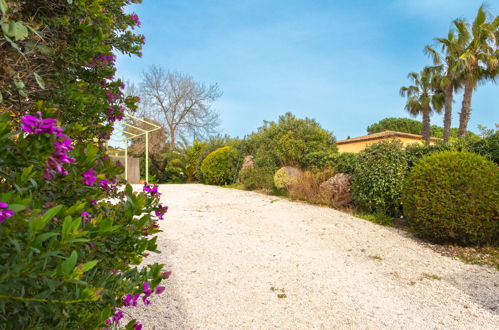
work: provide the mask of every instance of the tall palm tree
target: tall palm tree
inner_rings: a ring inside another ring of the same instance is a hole
[[[407,100],[405,108],[408,112],[415,116],[422,114],[422,127],[423,139],[427,145],[430,141],[430,116],[433,111],[440,112],[442,108],[444,100],[444,93],[440,88],[438,78],[440,74],[440,68],[438,67],[425,67],[419,74],[414,72],[409,73],[408,78],[413,81],[413,85],[401,87],[400,92],[401,96],[407,97]]]
[[[445,99],[444,123],[443,140],[446,144],[450,138],[450,133],[452,118],[452,114],[453,96],[454,92],[460,89],[462,81],[462,66],[459,58],[469,42],[470,36],[465,24],[461,21],[454,21],[454,28],[449,31],[447,38],[436,38],[437,43],[441,46],[442,55],[430,46],[425,46],[425,53],[432,58],[434,65],[438,66],[442,72],[439,82],[440,86],[444,93]]]
[[[481,6],[478,11],[477,15],[471,26],[460,20],[456,20],[457,23],[466,26],[466,33],[471,34],[471,40],[458,59],[463,69],[463,77],[464,92],[460,117],[459,131],[458,132],[459,138],[464,138],[466,134],[468,122],[470,117],[472,95],[479,82],[489,79],[493,79],[497,76],[498,72],[499,61],[497,48],[498,44],[496,38],[498,36],[499,22],[499,16],[496,16],[492,22],[488,23],[486,14],[483,6]]]

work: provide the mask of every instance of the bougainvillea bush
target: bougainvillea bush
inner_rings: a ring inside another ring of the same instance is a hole
[[[168,207],[159,204],[158,186],[145,185],[142,192],[133,192],[131,185],[122,186],[116,176],[123,172],[123,167],[112,162],[106,155],[105,145],[116,121],[121,119],[125,111],[134,111],[138,98],[122,96],[123,83],[115,77],[115,52],[139,55],[144,38],[132,32],[140,23],[138,15],[125,13],[124,8],[131,1],[121,0],[98,1],[94,0],[36,0],[24,1],[0,0],[0,9],[2,28],[0,32],[0,183],[0,324],[3,329],[86,329],[126,327],[130,329],[141,329],[140,319],[123,325],[123,306],[149,305],[151,295],[162,293],[165,289],[159,282],[170,274],[157,264],[139,267],[143,257],[157,250],[154,234],[159,231],[159,223],[164,217]]]

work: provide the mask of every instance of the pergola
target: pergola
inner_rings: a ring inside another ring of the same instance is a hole
[[[146,182],[149,182],[148,174],[149,152],[148,144],[149,140],[149,133],[161,129],[162,127],[156,124],[136,117],[129,114],[125,114],[125,117],[131,118],[137,121],[139,121],[152,127],[153,128],[148,129],[140,128],[125,122],[122,123],[125,127],[123,130],[118,128],[116,130],[122,133],[124,137],[121,141],[125,143],[125,180],[129,179],[128,178],[128,141],[141,136],[145,134],[145,176]],[[141,133],[134,133],[127,131],[127,128],[131,128],[140,132]]]

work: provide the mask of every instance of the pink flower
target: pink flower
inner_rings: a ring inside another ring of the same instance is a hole
[[[38,117],[30,116],[31,115],[26,115],[21,118],[21,129],[28,133],[37,134],[37,135],[42,133],[57,134],[62,133],[62,129],[57,125],[56,119],[49,118],[43,119],[41,113],[37,111]]]
[[[164,292],[165,291],[165,287],[163,286],[157,286],[155,289],[155,293],[158,294],[160,294]]]
[[[137,330],[142,330],[142,325],[138,322],[136,322],[133,326],[134,329]]]
[[[141,24],[141,23],[137,14],[133,13],[135,14],[132,14],[129,16],[131,20],[135,22],[137,26],[138,25],[140,28]]]
[[[96,179],[95,172],[96,171],[92,168],[88,170],[83,172],[82,175],[82,181],[85,185],[89,186],[92,186]]]
[[[9,204],[8,204],[4,202],[0,202],[0,223],[2,223],[7,219],[13,217],[15,213],[13,210],[8,210]]]
[[[170,277],[172,272],[170,271],[165,271],[167,272],[163,272],[162,271],[161,276],[166,279]]]

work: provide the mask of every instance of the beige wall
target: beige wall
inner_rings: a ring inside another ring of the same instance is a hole
[[[128,170],[128,183],[133,184],[138,184],[140,179],[140,160],[137,158],[128,157],[128,164],[127,162]],[[124,167],[125,163],[125,157],[123,156],[110,156],[111,159],[115,161],[120,161],[123,165]],[[122,178],[125,175],[121,175]]]
[[[422,144],[422,140],[400,137],[391,137],[387,138],[381,138],[373,140],[356,142],[337,145],[339,152],[352,152],[357,153],[365,149],[368,145],[384,141],[392,140],[397,139],[402,142],[405,147],[410,144],[417,143]]]

